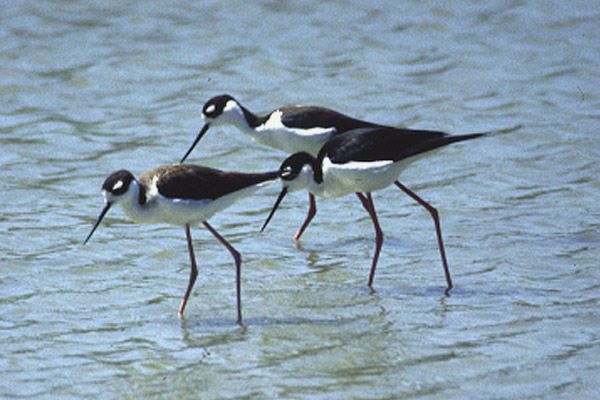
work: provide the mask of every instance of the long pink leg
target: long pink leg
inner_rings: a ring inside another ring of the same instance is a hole
[[[443,242],[442,237],[441,228],[439,218],[439,214],[436,208],[432,206],[409,189],[398,181],[395,181],[395,184],[402,190],[424,207],[428,210],[432,217],[434,221],[440,251],[444,270],[447,282],[446,294],[453,286],[447,261]]]
[[[238,318],[237,320],[238,324],[242,324],[241,299],[241,256],[239,252],[231,245],[213,228],[205,221],[203,221],[203,225],[227,248],[233,257],[235,261],[236,269],[236,281],[237,303],[237,314]]]
[[[185,227],[189,253],[191,262],[191,269],[189,281],[188,286],[178,312],[180,317],[184,316],[183,315],[184,309],[196,280],[198,273],[194,252],[190,230],[189,224],[186,224]]]
[[[299,240],[304,231],[310,223],[313,218],[316,214],[316,207],[315,196],[311,193],[309,191],[309,208],[307,216],[304,222],[301,227],[297,232],[294,237],[294,240]]]
[[[372,265],[368,282],[368,286],[372,288],[375,271],[383,241],[383,233],[380,227],[377,217],[372,198],[371,193],[367,192],[366,195],[362,193],[355,193],[361,201],[364,207],[368,212],[373,222],[375,230],[376,236],[376,247],[372,263]]]

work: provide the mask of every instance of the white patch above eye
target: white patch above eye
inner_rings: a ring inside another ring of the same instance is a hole
[[[113,191],[115,191],[123,187],[124,184],[122,180],[119,180],[113,185],[112,190]]]
[[[211,114],[215,112],[216,108],[217,107],[213,104],[210,104],[205,110],[205,114]]]
[[[234,100],[228,100],[226,104],[223,111],[229,111],[237,107],[237,102]]]
[[[286,178],[292,175],[292,168],[290,167],[285,167],[280,173],[281,178]]]

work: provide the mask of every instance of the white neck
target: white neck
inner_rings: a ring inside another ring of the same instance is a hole
[[[310,192],[318,196],[328,198],[334,198],[343,196],[355,192],[356,190],[353,177],[346,176],[343,172],[340,174],[339,168],[332,167],[332,163],[326,156],[322,163],[322,172],[323,174],[321,183],[316,182],[312,172],[312,168],[308,167],[311,173],[310,180],[307,184],[307,187]],[[306,165],[301,172],[301,176],[305,174],[305,170],[307,167]]]
[[[287,187],[289,192],[301,190],[307,190],[313,194],[320,196],[323,196],[324,184],[318,184],[314,179],[314,175],[312,167],[308,165],[304,165],[302,169],[296,178],[290,181],[284,181],[284,185]]]
[[[210,123],[215,126],[229,124],[233,125],[247,134],[253,131],[245,117],[244,113],[241,107],[236,101],[230,100],[227,105],[222,114],[217,118]]]
[[[140,188],[138,182],[134,180],[131,182],[127,192],[120,196],[116,202],[121,205],[126,214],[135,222],[144,224],[156,222],[152,212],[153,208],[151,203],[140,204],[139,202]]]

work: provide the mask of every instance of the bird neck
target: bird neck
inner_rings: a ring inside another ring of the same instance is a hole
[[[150,207],[147,201],[147,188],[141,185],[135,180],[131,182],[130,187],[119,202],[128,216],[136,222],[141,223],[148,222],[148,211]]]
[[[314,183],[319,185],[323,183],[323,172],[322,163],[319,159],[315,159],[312,166],[313,179]]]
[[[305,164],[302,168],[298,175],[292,180],[287,182],[288,191],[307,190],[313,194],[320,195],[322,190],[322,184],[315,181],[314,176],[314,172],[311,165]]]
[[[262,124],[264,118],[259,117],[248,110],[240,104],[236,103],[237,104],[213,122],[213,125],[221,125],[230,124],[238,128],[245,134],[254,139],[257,137],[257,131],[254,129]]]
[[[254,114],[247,109],[241,105],[239,105],[243,118],[242,118],[245,125],[249,128],[255,128],[259,126],[265,122],[266,118],[267,117],[260,117]]]

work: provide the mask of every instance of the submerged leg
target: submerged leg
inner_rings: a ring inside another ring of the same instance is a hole
[[[185,227],[189,253],[191,262],[191,269],[189,281],[188,286],[181,304],[179,310],[179,316],[182,317],[184,309],[190,295],[198,274],[196,262],[193,248],[192,241],[189,224],[186,224]]]
[[[368,282],[368,285],[371,289],[372,287],[375,271],[383,241],[383,233],[380,227],[376,214],[372,198],[371,193],[362,194],[357,192],[356,194],[361,201],[364,207],[368,212],[373,222],[375,230],[376,236],[376,247],[372,263],[372,265]]]
[[[233,257],[235,261],[236,269],[236,281],[237,303],[237,320],[238,324],[242,324],[241,299],[241,256],[239,252],[231,245],[213,228],[204,220],[203,224],[229,251]]]
[[[309,191],[309,208],[307,216],[304,222],[301,227],[297,232],[294,237],[295,241],[299,240],[304,231],[307,227],[313,218],[316,214],[316,207],[315,196],[311,193]]]
[[[406,193],[429,211],[434,221],[440,251],[444,270],[447,282],[446,294],[453,286],[445,253],[444,245],[443,243],[441,229],[439,218],[439,214],[436,208],[432,206],[398,181],[395,181],[395,183],[400,189]]]

